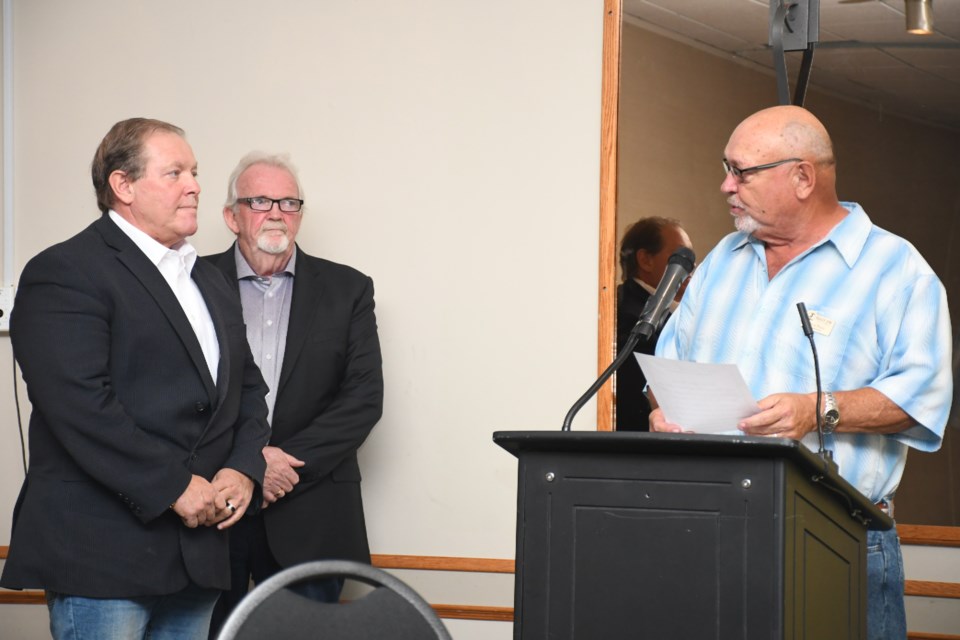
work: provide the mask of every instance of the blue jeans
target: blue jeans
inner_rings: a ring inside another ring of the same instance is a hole
[[[899,540],[895,528],[888,531],[867,531],[867,571],[868,575],[867,616],[868,640],[905,640],[907,636],[904,602],[904,581],[903,562]]]
[[[91,598],[68,595],[47,591],[46,595],[50,617],[50,629],[54,640],[206,640],[211,614],[220,591],[192,585],[174,594],[123,599]]]

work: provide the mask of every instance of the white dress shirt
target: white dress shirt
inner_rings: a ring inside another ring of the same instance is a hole
[[[196,249],[185,240],[169,249],[155,240],[111,209],[108,215],[158,269],[176,296],[198,339],[214,383],[216,383],[220,354],[219,344],[213,322],[208,309],[199,289],[190,276],[193,267],[197,259]]]

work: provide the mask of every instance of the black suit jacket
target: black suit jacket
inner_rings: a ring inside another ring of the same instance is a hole
[[[67,594],[94,597],[128,597],[176,592],[192,582],[204,587],[229,588],[228,534],[213,527],[187,528],[169,507],[183,493],[194,474],[210,479],[223,467],[233,468],[261,483],[265,467],[261,451],[269,435],[264,398],[267,388],[251,357],[236,292],[218,270],[198,259],[191,275],[203,295],[215,326],[221,353],[215,386],[194,331],[170,287],[145,254],[105,215],[76,236],[37,255],[23,269],[11,319],[11,337],[33,408],[30,423],[30,468],[15,509],[12,541],[1,584],[10,588],[43,588]]]
[[[330,558],[370,562],[360,487],[361,476],[357,460],[357,451],[381,416],[383,397],[381,355],[375,316],[372,279],[352,268],[308,255],[298,247],[287,338],[274,408],[270,443],[306,462],[299,470],[301,480],[291,493],[261,511],[269,546],[276,560],[284,567],[311,560]],[[234,246],[224,253],[208,257],[238,287]]]
[[[647,397],[642,391],[647,382],[635,357],[630,356],[617,371],[616,399],[616,431],[648,431],[651,406]],[[624,346],[631,330],[637,322],[650,295],[643,287],[631,278],[618,287],[617,322],[617,337],[618,353]],[[634,353],[644,353],[653,356],[660,331],[659,327],[649,341],[641,340],[634,349]]]

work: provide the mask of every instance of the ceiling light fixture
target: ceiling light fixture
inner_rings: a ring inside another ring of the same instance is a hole
[[[920,35],[929,35],[933,34],[933,21],[932,0],[905,0],[906,29],[908,33]]]

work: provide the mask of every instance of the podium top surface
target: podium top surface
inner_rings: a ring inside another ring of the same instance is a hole
[[[518,457],[532,452],[565,453],[572,452],[622,454],[640,453],[662,455],[721,457],[780,458],[789,460],[825,487],[844,496],[852,516],[872,530],[887,530],[893,527],[894,521],[841,476],[834,465],[825,461],[800,442],[792,439],[755,436],[738,436],[672,433],[576,431],[498,431],[493,434],[493,442]]]

